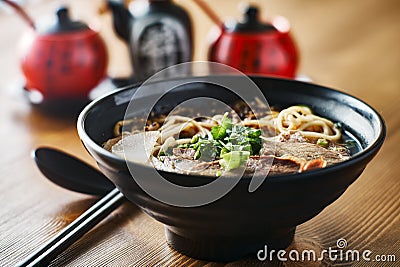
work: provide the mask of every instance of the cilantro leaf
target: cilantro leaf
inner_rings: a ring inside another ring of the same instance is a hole
[[[226,128],[225,128],[222,126],[213,126],[211,129],[211,133],[214,139],[215,140],[219,140],[223,139],[226,135]]]
[[[244,165],[251,155],[259,154],[262,147],[261,130],[243,126],[244,125],[233,125],[232,120],[227,117],[229,113],[225,113],[219,125],[211,128],[212,139],[210,140],[206,137],[194,136],[191,141],[187,146],[196,150],[195,159],[206,161],[211,161],[220,158],[220,163],[223,168],[229,170],[237,168]]]
[[[233,125],[231,119],[228,118],[228,113],[225,113],[223,117],[219,126],[213,126],[211,129],[211,133],[215,141],[216,140],[221,140],[226,137],[228,129],[229,130],[231,130]]]

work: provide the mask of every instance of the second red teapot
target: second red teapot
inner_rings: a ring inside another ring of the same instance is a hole
[[[280,29],[272,24],[262,23],[259,21],[258,8],[254,6],[250,6],[246,8],[243,22],[237,22],[232,25],[225,24],[222,28],[218,37],[211,45],[209,52],[209,60],[229,65],[247,74],[258,74],[291,78],[295,76],[298,63],[298,54],[294,42],[289,33],[288,22],[286,29]]]

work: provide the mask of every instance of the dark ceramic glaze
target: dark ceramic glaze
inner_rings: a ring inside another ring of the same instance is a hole
[[[287,106],[300,103],[308,105],[317,113],[344,125],[345,130],[354,135],[361,143],[362,151],[347,161],[321,169],[298,174],[281,175],[267,178],[262,185],[253,193],[248,192],[250,179],[242,178],[233,190],[217,201],[204,206],[193,208],[183,208],[168,205],[158,201],[146,194],[132,179],[125,162],[102,148],[100,144],[111,137],[114,122],[123,119],[127,103],[137,87],[133,86],[107,95],[89,104],[82,112],[78,120],[78,131],[83,143],[91,155],[95,158],[104,174],[117,186],[125,196],[153,218],[165,224],[167,241],[174,248],[182,253],[195,258],[214,261],[230,261],[249,255],[253,256],[266,245],[270,248],[285,248],[292,242],[296,226],[308,221],[341,196],[363,171],[367,164],[376,154],[382,145],[385,137],[385,125],[380,115],[364,102],[344,93],[317,85],[290,80],[256,77],[250,78],[258,85],[271,105]],[[204,96],[213,97],[232,104],[238,97],[207,83],[207,77],[203,77],[204,83],[186,85],[178,88],[159,102],[159,106],[176,104],[193,97]],[[186,186],[194,186],[207,183],[214,179],[210,177],[190,176],[172,173],[160,172],[167,180]],[[167,86],[177,80],[168,80],[146,85],[149,91],[158,86]],[[237,76],[224,76],[220,78],[234,83],[240,81]],[[134,168],[141,168],[145,174],[148,167],[136,164]],[[146,107],[137,107],[138,112]],[[152,179],[150,172],[148,178]]]

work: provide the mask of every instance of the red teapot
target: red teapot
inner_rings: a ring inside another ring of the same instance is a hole
[[[108,58],[105,43],[97,32],[91,29],[82,22],[73,21],[69,18],[68,9],[64,6],[57,11],[57,20],[55,24],[41,29],[37,29],[34,23],[24,11],[17,5],[13,2],[6,0],[1,0],[12,6],[31,26],[31,30],[24,35],[21,42],[21,65],[22,71],[25,77],[25,88],[33,97],[30,99],[34,102],[54,102],[54,100],[84,100],[88,98],[88,93],[105,77]]]
[[[259,21],[258,8],[255,6],[248,6],[245,11],[243,22],[236,22],[232,24],[224,24],[217,39],[211,45],[208,58],[211,61],[217,62],[229,65],[247,74],[258,74],[291,78],[295,77],[296,71],[298,64],[298,53],[294,42],[289,33],[289,24],[286,19],[279,17],[275,19],[272,23],[263,23]]]

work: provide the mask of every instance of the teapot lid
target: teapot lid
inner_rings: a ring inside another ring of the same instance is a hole
[[[227,30],[233,32],[253,32],[251,33],[257,32],[276,31],[276,29],[273,25],[265,23],[260,22],[259,17],[259,10],[257,6],[251,5],[246,7],[244,11],[244,18],[243,22],[237,22],[230,27],[227,27]]]
[[[80,31],[85,30],[90,28],[85,24],[79,21],[72,21],[70,17],[69,16],[69,12],[68,8],[63,6],[58,9],[56,13],[57,17],[57,20],[55,24],[49,27],[43,31],[44,34],[48,34],[65,33]]]

